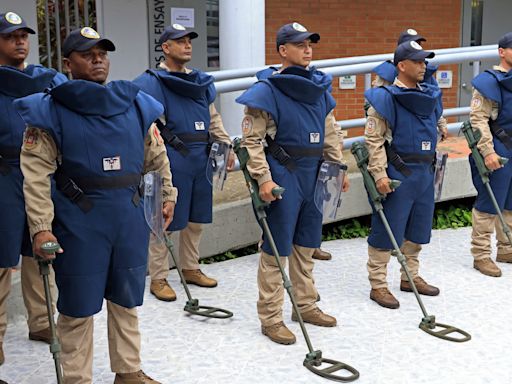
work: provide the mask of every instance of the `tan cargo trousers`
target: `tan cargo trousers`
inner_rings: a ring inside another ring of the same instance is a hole
[[[181,269],[194,270],[199,268],[199,248],[202,232],[202,224],[189,222],[186,228],[178,232],[173,232],[171,238],[175,246],[175,253],[178,257],[178,261]],[[169,256],[167,248],[164,243],[159,243],[154,235],[151,235],[150,239],[148,261],[148,267],[150,276],[152,281],[163,279],[167,279],[169,272]]]
[[[62,347],[61,360],[64,380],[64,384],[93,384],[93,331],[94,325],[93,316],[82,318],[76,318],[60,314],[57,323],[57,333]],[[137,308],[125,308],[107,300],[108,341],[111,370],[116,373],[128,373],[140,370],[140,354],[141,338],[138,326]]]
[[[387,266],[391,257],[391,250],[378,249],[368,245],[368,258],[367,267],[370,284],[372,289],[387,288]],[[418,276],[419,270],[419,254],[422,248],[420,244],[416,244],[408,240],[405,240],[400,248],[406,259],[406,263],[413,279]],[[401,280],[406,281],[408,280],[404,270],[401,267]]]
[[[509,244],[507,237],[504,232],[500,221],[497,217],[497,215],[485,213],[477,210],[473,207],[472,214],[472,227],[471,252],[475,260],[479,260],[491,257],[491,252],[492,248],[491,243],[491,236],[496,229],[497,248],[497,252],[499,255],[512,254],[512,248]],[[509,227],[512,227],[512,211],[504,210],[503,214],[505,221]]]
[[[23,256],[21,268],[21,284],[24,303],[28,314],[27,324],[30,332],[37,332],[49,327],[43,283],[42,277],[39,273],[39,269],[37,261],[31,257]],[[4,342],[3,341],[7,326],[7,299],[11,289],[11,278],[12,272],[11,268],[0,268],[0,343]],[[53,270],[51,268],[50,283],[53,293],[52,297],[55,303],[56,295]]]
[[[263,326],[270,326],[279,322],[283,321],[282,308],[284,301],[284,290],[282,277],[278,266],[274,256],[268,254],[262,251],[260,257],[257,279],[259,291],[259,299],[257,303],[257,308],[260,321]],[[312,257],[314,249],[293,245],[291,256],[280,258],[283,267],[286,268],[287,260],[289,264],[289,277],[293,286],[293,290],[300,312],[303,313],[315,308],[318,294],[314,284],[313,272],[314,264]]]

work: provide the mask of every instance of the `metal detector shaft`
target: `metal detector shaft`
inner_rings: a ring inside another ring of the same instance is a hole
[[[199,299],[193,299],[182,271],[178,264],[178,263],[173,251],[173,243],[169,236],[164,232],[164,239],[166,246],[170,253],[179,275],[182,284],[186,293],[188,299],[186,304],[184,310],[192,314],[206,317],[223,319],[232,317],[233,313],[227,310],[215,307],[205,306],[199,305]]]
[[[485,161],[477,146],[479,141],[481,138],[481,132],[473,129],[469,121],[465,121],[461,129],[465,137],[472,154],[473,160],[481,178],[482,182],[485,186],[494,208],[498,216],[504,232],[508,239],[510,244],[512,244],[512,234],[510,229],[505,220],[497,202],[493,191],[490,185],[490,180],[489,176],[493,172],[487,168],[485,164]],[[502,165],[507,164],[508,159],[501,156],[499,160]]]
[[[54,360],[55,370],[58,384],[62,384],[63,380],[60,361],[60,357],[61,347],[56,332],[56,327],[54,319],[54,315],[52,305],[52,297],[49,279],[51,261],[38,260],[39,268],[43,281],[47,311],[48,320],[51,333],[51,343],[49,348]],[[60,249],[60,244],[52,242],[46,242],[41,247],[45,253],[51,254]]]

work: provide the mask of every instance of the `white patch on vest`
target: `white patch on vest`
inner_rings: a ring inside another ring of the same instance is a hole
[[[103,170],[106,171],[112,171],[121,170],[121,163],[120,156],[116,156],[114,157],[109,157],[103,158]]]
[[[9,23],[14,25],[18,25],[22,23],[22,18],[17,14],[13,12],[7,12],[4,17]]]
[[[299,32],[307,32],[307,29],[302,25],[296,22],[295,21],[292,25],[293,29],[294,29]]]
[[[320,133],[314,132],[315,133],[310,133],[310,143],[320,143]]]
[[[407,32],[407,34],[412,35],[414,36],[418,34],[416,30],[412,29],[408,29]]]
[[[97,31],[90,27],[83,27],[80,32],[82,36],[91,39],[99,39],[100,37],[100,36]]]
[[[187,29],[183,26],[183,25],[176,23],[172,25],[173,29],[183,31]]]
[[[431,149],[431,142],[429,141],[422,141],[422,150],[425,151],[430,151]]]
[[[480,109],[482,105],[482,98],[479,96],[473,98],[471,104],[471,109],[475,111],[481,110]]]
[[[415,41],[411,41],[410,44],[411,47],[417,50],[422,50],[422,47]]]
[[[193,123],[195,124],[195,130],[198,131],[204,131],[205,129],[205,125],[203,121],[201,121]]]

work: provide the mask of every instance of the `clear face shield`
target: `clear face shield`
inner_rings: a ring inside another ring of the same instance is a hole
[[[323,219],[335,219],[337,210],[341,203],[341,195],[345,174],[347,169],[346,165],[329,161],[324,161],[321,165],[318,174],[315,190],[314,202],[317,208],[323,215]]]
[[[211,147],[206,169],[206,176],[209,182],[215,190],[222,191],[227,175],[227,167],[231,146],[230,144],[218,142],[214,142]]]
[[[164,222],[162,210],[163,205],[162,192],[162,180],[159,172],[153,171],[145,174],[143,178],[144,184],[144,213],[146,221],[155,237],[164,242]]]

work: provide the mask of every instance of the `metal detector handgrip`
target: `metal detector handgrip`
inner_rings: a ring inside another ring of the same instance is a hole
[[[375,203],[381,203],[385,199],[385,195],[381,194],[378,190],[374,179],[369,172],[367,167],[369,158],[369,154],[367,149],[365,145],[359,142],[355,142],[351,147],[351,151],[356,160],[356,163],[363,177],[363,181],[369,196],[371,200]],[[401,183],[399,180],[390,180],[389,187],[394,190],[399,187]]]
[[[474,131],[469,120],[463,123],[461,130],[465,137],[472,154],[475,164],[482,179],[483,183],[489,182],[489,176],[491,172],[485,165],[484,159],[482,155],[478,150],[477,145],[481,137],[481,134],[479,130]]]
[[[252,178],[247,168],[247,164],[249,160],[249,155],[247,149],[241,146],[241,138],[235,138],[233,142],[233,149],[239,160],[240,168],[243,172],[246,183],[249,189],[251,198],[255,209],[259,211],[267,207],[270,203],[263,200],[261,198],[259,195],[259,186],[257,182]],[[272,194],[279,199],[284,192],[284,188],[280,187],[277,187],[272,190]]]

